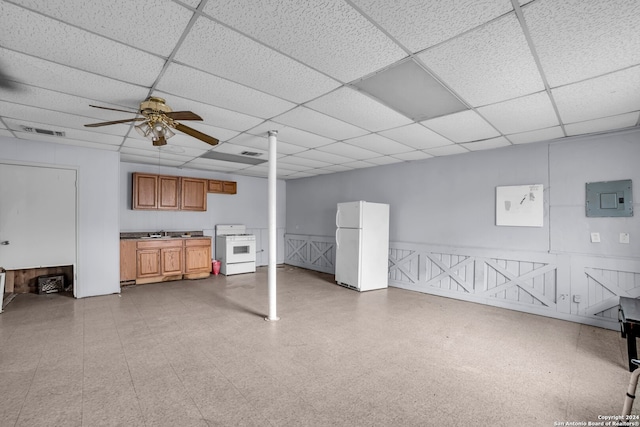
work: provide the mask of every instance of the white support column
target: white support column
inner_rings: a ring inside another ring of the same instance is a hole
[[[277,317],[276,302],[276,291],[277,247],[277,224],[276,209],[277,201],[276,196],[277,162],[277,130],[272,130],[268,132],[269,148],[268,187],[268,234],[269,238],[268,271],[268,285],[269,307],[269,312],[268,317],[264,320],[271,321],[276,321],[280,319]]]

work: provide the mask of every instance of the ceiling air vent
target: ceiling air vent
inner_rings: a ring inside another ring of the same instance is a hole
[[[262,155],[262,153],[249,151],[242,151],[240,154],[248,156],[256,157]]]
[[[26,126],[21,126],[22,129],[26,132],[42,134],[54,136],[63,137],[65,136],[65,132],[48,130],[48,129],[35,128]]]

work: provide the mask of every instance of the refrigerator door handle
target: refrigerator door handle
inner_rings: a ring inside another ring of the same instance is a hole
[[[338,228],[336,228],[335,238],[336,240],[336,248],[339,248],[339,241],[338,234],[340,229]]]
[[[339,206],[336,212],[336,218],[335,223],[336,221],[336,227],[339,227],[339,217],[340,211]]]

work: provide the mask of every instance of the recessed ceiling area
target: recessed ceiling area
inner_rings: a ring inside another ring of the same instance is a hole
[[[468,109],[459,99],[412,60],[400,63],[364,79],[354,83],[355,87],[372,96],[386,105],[403,114],[414,121],[420,121],[458,112]]]
[[[637,28],[640,12],[637,0],[506,0],[393,2],[377,0],[327,0],[320,2],[177,0],[119,0],[88,2],[65,0],[0,0],[0,136],[120,152],[121,161],[265,177],[268,169],[254,162],[267,160],[268,130],[278,130],[278,178],[293,179],[472,152],[637,127],[640,123],[640,39]],[[202,117],[183,124],[221,141],[213,147],[178,130],[160,149],[136,132],[134,118],[140,102],[150,96],[164,98],[174,111],[190,111]],[[87,123],[123,121],[109,126],[88,128]]]

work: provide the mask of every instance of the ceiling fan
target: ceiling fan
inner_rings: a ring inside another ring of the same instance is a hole
[[[142,121],[143,123],[136,125],[135,128],[140,134],[152,140],[154,146],[162,146],[167,144],[166,140],[175,135],[171,128],[175,129],[198,139],[212,145],[218,144],[219,140],[178,122],[175,120],[203,120],[200,116],[190,111],[173,111],[165,102],[163,98],[152,96],[141,102],[138,113],[144,116],[135,118],[89,124],[83,125],[87,127],[97,127],[115,124]],[[122,112],[131,113],[133,112],[105,107],[90,105],[91,107]]]

